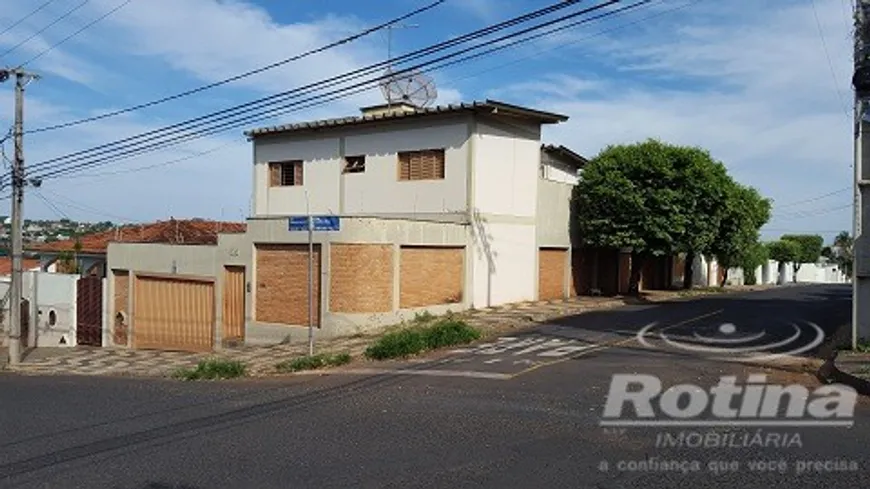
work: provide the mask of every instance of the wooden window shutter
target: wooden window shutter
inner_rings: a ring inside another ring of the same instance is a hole
[[[292,164],[293,168],[293,185],[303,185],[303,162],[299,161]]]
[[[281,163],[269,163],[269,185],[273,187],[281,185]]]

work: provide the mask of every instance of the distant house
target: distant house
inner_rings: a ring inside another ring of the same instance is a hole
[[[122,226],[106,231],[85,235],[77,238],[41,244],[30,245],[27,251],[39,256],[39,268],[44,271],[50,271],[50,267],[55,266],[59,272],[73,272],[77,267],[82,275],[106,276],[106,258],[109,242],[128,243],[157,243],[203,245],[216,244],[218,233],[244,233],[247,226],[243,223],[210,221],[201,219],[181,220],[171,219],[147,224]],[[81,244],[77,250],[76,243]]]
[[[12,264],[11,257],[7,256],[0,257],[0,277],[7,277],[11,276],[12,270]],[[36,271],[41,270],[41,264],[39,259],[28,258],[24,258],[22,265],[24,271]]]

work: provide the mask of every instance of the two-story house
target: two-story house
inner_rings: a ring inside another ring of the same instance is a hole
[[[321,336],[349,334],[378,325],[391,324],[425,310],[436,313],[540,299],[561,298],[573,293],[569,198],[585,159],[565,147],[541,145],[541,126],[566,121],[567,116],[489,100],[481,102],[426,108],[398,105],[364,108],[359,116],[254,129],[246,133],[253,146],[252,210],[245,234],[220,236],[217,246],[201,247],[112,243],[109,248],[110,288],[128,295],[114,298],[116,321],[131,334],[128,345],[208,349],[229,339],[242,339],[252,345],[305,338],[309,318],[309,237],[306,227],[291,227],[290,221],[307,215],[334,216],[332,230],[313,231],[313,320]],[[165,302],[158,319],[156,297]]]

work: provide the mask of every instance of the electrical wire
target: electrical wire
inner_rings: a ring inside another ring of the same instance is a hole
[[[57,0],[48,0],[32,11],[12,24],[1,31],[0,32],[0,37],[19,25],[23,22],[37,13],[52,3]]]
[[[83,0],[80,4],[63,14],[47,25],[19,43],[0,54],[0,58],[4,57],[36,37],[64,19],[68,17],[88,3],[90,0]]]
[[[70,219],[68,215],[66,214],[56,206],[43,195],[41,191],[36,191],[38,192],[33,193],[41,200],[50,208],[52,209],[59,218],[66,219]]]
[[[618,31],[637,24],[649,21],[654,18],[698,4],[705,0],[692,0],[687,3],[645,17],[637,20],[599,31],[591,35],[571,40],[544,50],[539,51],[531,55],[513,59],[509,62],[461,77],[449,79],[452,82],[473,78],[482,74],[512,65],[529,57],[539,55],[545,52],[571,45],[612,32]],[[169,165],[207,155],[230,145],[244,143],[245,139],[240,141],[224,144],[191,155],[154,164],[125,170],[79,175],[67,175],[67,178],[99,178],[114,175],[136,172]],[[298,109],[308,108],[325,104],[333,100],[327,100]],[[366,90],[357,90],[361,92]]]
[[[138,220],[107,213],[100,209],[88,206],[79,202],[74,201],[55,192],[49,191],[45,189],[41,189],[41,190],[49,193],[55,197],[55,199],[64,201],[63,205],[94,215],[116,219],[119,219],[123,221],[136,222],[141,222]]]
[[[447,0],[438,0],[429,4],[388,21],[326,45],[292,56],[271,64],[264,66],[215,82],[182,92],[144,103],[86,118],[30,130],[25,133],[38,133],[76,126],[116,116],[151,107],[192,95],[240,80],[334,48],[354,41],[386,28],[391,25],[423,13],[442,4]]]
[[[98,150],[112,147],[124,143],[168,132],[177,132],[187,126],[195,127],[208,120],[226,118],[227,114],[242,112],[278,103],[289,97],[319,89],[323,85],[328,87],[337,85],[349,79],[353,79],[389,66],[398,61],[403,62],[424,57],[429,54],[444,50],[469,40],[473,40],[512,26],[568,7],[583,0],[567,0],[483,29],[455,38],[385,61],[303,86],[237,105],[201,116],[123,139],[41,162],[30,168],[35,168],[74,157],[93,153],[104,154]],[[612,0],[608,3],[614,3],[620,0]],[[402,73],[411,71],[406,69]]]
[[[776,205],[774,202],[774,206],[777,210],[785,208],[803,204],[817,201],[835,195],[848,191],[853,189],[852,185],[832,192],[815,197],[803,200],[792,202],[786,204],[780,205]]]
[[[53,44],[44,50],[17,66],[21,68],[30,63],[40,58],[74,37],[101,21],[108,17],[125,6],[132,2],[132,0],[125,0],[125,1],[88,23],[61,40]]]
[[[808,218],[811,217],[815,217],[837,211],[853,207],[853,203],[825,209],[818,209],[796,212],[792,214],[783,216],[775,216],[774,220],[777,221]]]
[[[847,117],[851,121],[853,117],[849,110],[842,93],[837,75],[830,54],[827,43],[818,13],[815,0],[810,0],[814,16],[822,46],[830,71],[832,77],[834,82],[835,88],[840,104],[844,110]]]
[[[112,155],[112,150],[98,151],[103,148],[115,146],[119,143],[142,138],[142,136],[152,135],[168,129],[176,129],[168,134],[182,133],[191,122],[222,114],[256,102],[246,104],[222,111],[147,133],[72,154],[71,156],[85,154],[98,150],[91,158],[107,153],[110,155],[73,165],[68,164],[78,161],[87,160],[87,156],[77,158],[67,161],[67,166],[49,164],[69,158],[61,157],[39,163],[31,168],[41,170],[48,166],[55,170],[40,174],[43,178],[103,163],[107,158],[120,157],[126,158],[136,154],[153,150],[170,143],[177,143],[230,129],[237,126],[246,124],[255,118],[272,117],[278,115],[275,111],[288,109],[286,105],[265,112],[231,120],[194,133],[189,133],[167,140],[161,141],[145,146],[135,147],[142,144],[157,139],[155,137],[114,148],[116,154]],[[618,2],[618,0],[611,1],[556,19],[480,44],[402,70],[402,72],[411,72],[420,68],[452,58],[458,55],[484,47],[491,44],[497,44],[495,48],[457,60],[440,64],[439,68],[465,61],[486,54],[509,47],[542,35],[548,35],[554,32],[616,14],[648,3],[652,0],[643,0],[622,8],[610,11],[595,17],[584,19],[566,26],[558,27],[536,36],[531,36],[508,44],[498,44],[502,41],[528,33]],[[299,104],[312,101],[325,96],[339,94],[353,88],[363,87],[367,84],[376,83],[391,75],[389,74],[303,100],[289,106],[297,108]],[[118,150],[132,147],[134,148],[124,152],[118,152]],[[191,127],[203,126],[202,122]],[[281,96],[289,92],[283,92],[276,96]],[[271,95],[267,100],[276,97]]]

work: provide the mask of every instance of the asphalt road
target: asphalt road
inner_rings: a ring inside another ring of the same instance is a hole
[[[827,336],[849,319],[850,289],[841,285],[787,288],[741,296],[716,297],[677,304],[640,306],[567,318],[526,335],[479,348],[442,354],[423,361],[388,363],[379,374],[362,371],[330,375],[206,383],[109,378],[29,377],[0,373],[0,488],[218,488],[357,487],[634,488],[669,487],[864,488],[870,484],[867,455],[870,444],[870,402],[859,398],[852,427],[650,427],[604,428],[599,425],[613,374],[656,375],[665,387],[688,382],[708,390],[723,375],[745,376],[765,370],[723,360],[764,352],[814,354],[818,326]],[[813,378],[769,370],[768,380],[782,385],[798,381],[815,389]],[[720,445],[697,446],[691,441],[717,435]],[[637,341],[637,332],[651,324],[646,346]],[[719,419],[706,411],[699,418],[706,423]],[[722,345],[743,350],[723,356]],[[757,432],[763,442],[747,444]],[[682,446],[672,442],[684,433]]]

